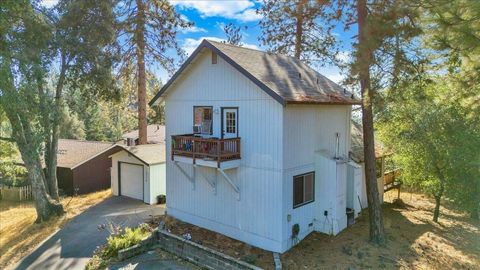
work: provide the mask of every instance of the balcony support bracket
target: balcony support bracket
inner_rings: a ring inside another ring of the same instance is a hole
[[[219,168],[217,168],[217,171],[219,171],[225,179],[227,181],[237,194],[237,200],[240,200],[240,190],[236,184],[235,186],[235,184],[225,172],[223,169]]]
[[[215,170],[215,175],[214,179],[212,179],[205,174],[201,173],[200,173],[206,181],[212,188],[214,194],[218,193],[217,192],[217,179],[218,175],[216,171]],[[194,167],[197,167],[197,165],[194,165]]]
[[[192,184],[192,190],[195,190],[195,180],[196,166],[193,167],[193,177],[188,174],[178,163],[179,163],[178,161],[174,161],[174,163],[176,166],[180,171]]]

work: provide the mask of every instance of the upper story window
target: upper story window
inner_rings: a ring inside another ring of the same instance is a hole
[[[295,208],[309,203],[314,201],[314,188],[315,176],[314,172],[310,172],[301,175],[293,176],[293,208]]]
[[[194,123],[193,132],[196,134],[207,134],[211,135],[212,133],[212,126],[213,116],[212,118],[213,107],[211,106],[195,106],[194,109]]]

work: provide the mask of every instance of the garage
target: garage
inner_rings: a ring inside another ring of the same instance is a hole
[[[144,196],[144,170],[143,165],[120,162],[119,171],[119,181],[120,179],[119,188],[119,196],[125,196],[130,197],[136,199],[143,200]]]
[[[129,197],[135,199],[141,200],[148,204],[154,204],[158,203],[160,194],[166,196],[165,144],[161,143],[157,144],[151,144],[130,146],[120,145],[115,145],[119,151],[110,156],[112,160],[111,177],[111,186],[113,195]]]

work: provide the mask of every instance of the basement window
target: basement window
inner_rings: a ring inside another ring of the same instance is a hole
[[[193,133],[196,134],[207,134],[211,135],[212,133],[212,115],[213,107],[211,106],[194,106],[194,122]]]
[[[293,209],[303,205],[310,203],[314,201],[314,192],[315,172],[311,172],[300,175],[293,176]]]

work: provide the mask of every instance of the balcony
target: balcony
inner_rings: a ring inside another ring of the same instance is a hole
[[[204,138],[195,136],[192,134],[188,134],[184,135],[172,135],[171,159],[175,161],[197,165],[225,169],[234,168],[239,166],[241,156],[240,147],[240,138],[230,138],[226,139],[210,138]]]

